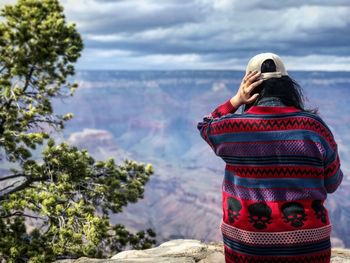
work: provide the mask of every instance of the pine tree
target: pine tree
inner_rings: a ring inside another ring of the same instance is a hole
[[[127,246],[135,248],[148,248],[155,244],[155,233],[150,229],[132,234],[122,224],[110,225],[109,213],[118,213],[130,202],[134,202],[143,197],[144,186],[153,172],[152,165],[128,160],[118,166],[112,157],[105,161],[95,161],[85,148],[81,150],[64,142],[57,145],[47,132],[50,127],[58,131],[64,129],[64,123],[74,116],[70,113],[60,115],[54,114],[51,102],[52,98],[72,96],[78,87],[68,79],[75,73],[74,64],[80,56],[84,44],[74,24],[67,23],[61,6],[58,0],[20,0],[15,4],[6,6],[1,10],[0,31],[0,148],[3,153],[0,159],[17,164],[18,168],[11,168],[10,174],[0,177],[0,186],[5,182],[11,182],[5,187],[0,187],[0,258],[10,262],[46,262],[61,258],[76,258],[81,256],[96,257],[105,257],[122,250]],[[41,160],[33,160],[32,153],[39,145],[43,145]],[[29,228],[25,220],[30,218],[36,220],[37,226]]]

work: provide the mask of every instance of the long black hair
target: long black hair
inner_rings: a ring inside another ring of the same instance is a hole
[[[305,109],[304,107],[305,97],[303,93],[302,89],[298,83],[289,76],[283,76],[280,78],[272,78],[265,80],[258,86],[254,89],[251,95],[259,93],[258,97],[252,104],[246,104],[242,107],[244,112],[248,110],[252,106],[256,105],[262,98],[267,97],[276,97],[280,99],[285,106],[293,106],[303,111],[318,114],[318,109]],[[261,73],[270,72],[276,72],[276,65],[272,59],[268,59],[263,62],[261,68]]]

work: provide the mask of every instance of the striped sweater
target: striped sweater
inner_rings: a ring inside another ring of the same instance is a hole
[[[292,106],[253,106],[243,114],[235,114],[236,110],[228,100],[197,124],[201,135],[217,155],[226,162],[224,179],[222,185],[223,216],[221,226],[225,248],[226,262],[330,262],[330,242],[331,224],[324,203],[328,193],[334,192],[340,184],[343,177],[336,143],[330,129],[318,115],[302,111]]]

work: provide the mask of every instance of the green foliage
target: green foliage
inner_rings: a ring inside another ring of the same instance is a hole
[[[7,157],[11,161],[28,159],[31,155],[30,149],[35,149],[36,145],[41,143],[49,136],[44,132],[28,133],[24,132],[31,128],[37,128],[44,124],[49,124],[57,129],[64,128],[64,121],[72,118],[71,113],[64,116],[53,115],[50,97],[61,97],[72,95],[77,87],[75,83],[67,83],[67,78],[75,73],[73,64],[79,58],[83,45],[82,39],[76,29],[74,24],[67,24],[63,13],[63,9],[57,0],[19,0],[17,4],[5,6],[1,12],[1,16],[6,20],[0,24],[0,93],[1,97],[0,106],[0,132],[1,138],[0,145],[6,152]]]
[[[138,249],[151,247],[155,242],[155,233],[150,229],[132,234],[122,224],[110,225],[109,214],[121,212],[123,207],[143,197],[144,186],[153,172],[152,166],[126,159],[122,165],[115,164],[113,157],[105,161],[95,161],[85,149],[81,150],[64,142],[57,145],[47,132],[49,128],[64,129],[64,122],[73,117],[71,113],[61,116],[54,114],[50,101],[52,97],[61,97],[73,95],[77,85],[68,81],[68,77],[74,74],[74,64],[80,56],[83,44],[74,24],[66,24],[63,9],[58,0],[20,0],[14,5],[6,7],[0,12],[4,19],[0,24],[0,147],[4,152],[8,161],[18,163],[21,170],[12,169],[13,174],[0,179],[0,183],[6,180],[15,180],[7,189],[0,189],[0,262],[3,258],[8,262],[46,262],[61,258],[74,258],[82,256],[97,257],[105,257],[122,250],[127,246]],[[46,147],[42,150],[42,161],[31,160],[31,150],[44,143],[48,139]],[[35,227],[28,228],[27,219],[35,220]]]

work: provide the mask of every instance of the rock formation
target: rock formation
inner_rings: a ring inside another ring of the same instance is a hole
[[[117,263],[125,262],[126,263],[225,263],[223,247],[222,242],[204,243],[198,240],[186,239],[176,239],[164,243],[157,247],[144,250],[129,250],[118,253],[110,259],[99,259],[81,258],[74,260],[61,260],[55,262],[57,263],[98,263],[102,262]],[[350,263],[350,250],[347,249],[333,248],[331,262],[334,263]]]

